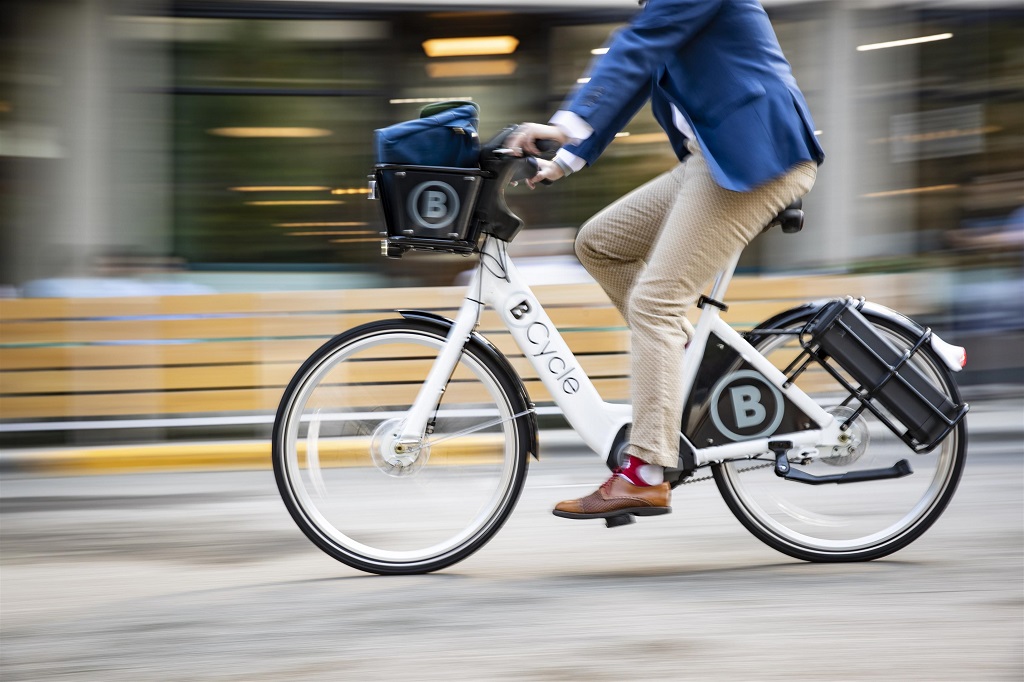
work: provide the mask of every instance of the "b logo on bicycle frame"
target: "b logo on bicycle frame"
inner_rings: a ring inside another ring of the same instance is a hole
[[[459,215],[460,201],[458,193],[449,185],[443,182],[432,180],[421,183],[415,187],[409,195],[408,202],[408,212],[413,221],[422,228],[439,230],[449,227]]]
[[[722,434],[735,441],[742,441],[771,436],[775,433],[782,421],[785,410],[784,400],[780,391],[758,372],[745,369],[733,372],[722,378],[713,389],[709,406],[712,422]]]
[[[507,300],[516,302],[511,305],[506,304],[502,309],[510,326],[518,329],[525,339],[527,349],[526,354],[543,378],[546,374],[566,395],[575,395],[580,389],[580,382],[577,376],[578,367],[570,361],[572,354],[553,328],[543,321],[536,318],[536,312],[526,295],[516,291]]]
[[[520,320],[525,315],[530,312],[531,309],[527,300],[523,300],[518,304],[512,307],[509,311],[512,316],[517,320]]]

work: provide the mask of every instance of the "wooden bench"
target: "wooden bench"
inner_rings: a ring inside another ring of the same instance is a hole
[[[73,423],[111,420],[180,419],[202,415],[270,418],[287,383],[302,361],[328,338],[358,324],[394,315],[395,308],[418,308],[453,317],[465,291],[460,286],[448,288],[323,291],[95,299],[0,299],[0,431],[73,428]],[[537,286],[535,292],[605,399],[628,400],[628,333],[621,318],[596,284]],[[887,275],[860,277],[824,276],[772,278],[736,278],[730,288],[726,320],[738,328],[749,328],[773,314],[807,300],[846,294],[862,296],[910,313],[915,312],[917,277]],[[523,377],[533,400],[541,405],[552,400],[493,312],[487,311],[478,330],[506,354]]]

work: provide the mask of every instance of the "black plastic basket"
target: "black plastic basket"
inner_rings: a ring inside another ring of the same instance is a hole
[[[471,253],[476,250],[481,225],[474,218],[485,172],[475,169],[383,164],[375,167],[375,195],[380,199],[387,231],[384,252],[389,257],[399,257],[409,249],[451,253]]]

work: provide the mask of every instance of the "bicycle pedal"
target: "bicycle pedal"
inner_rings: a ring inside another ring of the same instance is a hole
[[[635,518],[633,514],[623,514],[619,515],[605,517],[606,527],[610,528],[627,525],[635,523]]]

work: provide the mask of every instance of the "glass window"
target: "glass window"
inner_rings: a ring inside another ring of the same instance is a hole
[[[183,23],[175,44],[174,165],[175,190],[174,247],[177,254],[191,263],[242,264],[246,263],[355,264],[380,251],[376,207],[366,200],[366,177],[372,166],[372,130],[383,117],[381,92],[389,80],[385,49],[388,25],[377,21],[276,21],[192,19]]]

